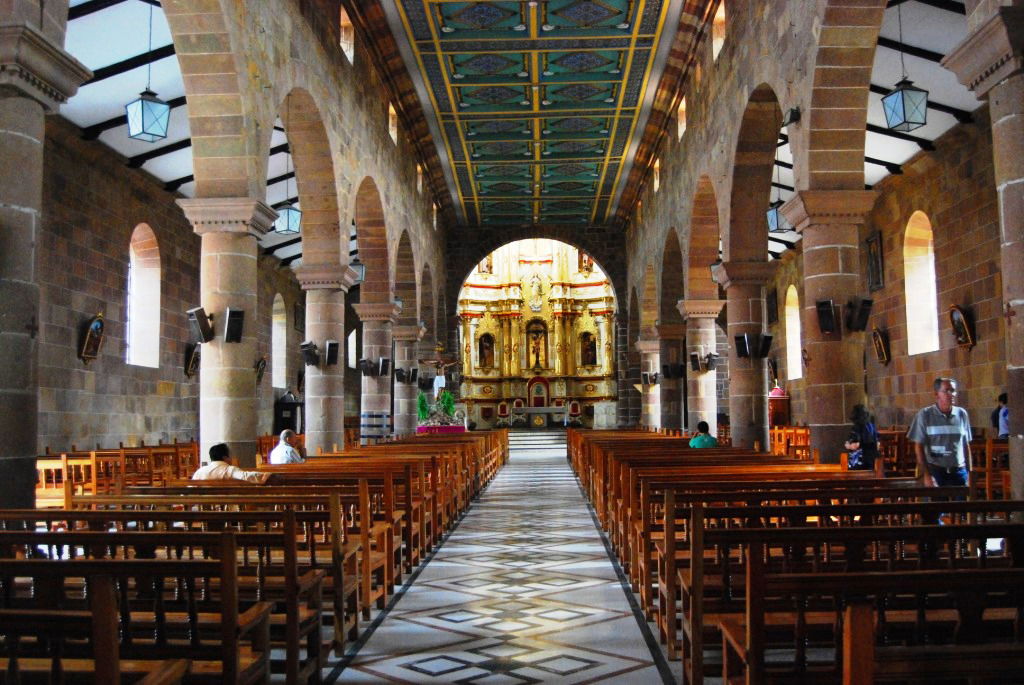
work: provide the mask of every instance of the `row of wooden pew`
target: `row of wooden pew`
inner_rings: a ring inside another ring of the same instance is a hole
[[[287,683],[317,683],[330,650],[341,654],[359,635],[373,608],[384,609],[405,574],[423,561],[508,458],[506,430],[450,436],[427,436],[309,459],[306,464],[263,467],[272,474],[268,485],[175,479],[162,484],[128,485],[118,494],[71,494],[64,509],[0,511],[0,635],[4,636],[0,673],[63,672],[97,682],[117,682],[106,676],[117,671],[151,679],[145,682],[268,682],[271,673],[283,673]],[[284,660],[271,659],[271,647],[282,647]]]
[[[682,439],[643,432],[574,430],[569,433],[569,459],[649,619],[655,622],[670,659],[682,659],[685,683],[701,683],[705,677],[721,677],[725,683],[811,682],[836,683],[904,682],[913,675],[1019,682],[1024,666],[1024,524],[1012,522],[1024,514],[1024,501],[967,499],[968,488],[924,488],[914,478],[885,478],[784,455],[733,449],[690,449]]]

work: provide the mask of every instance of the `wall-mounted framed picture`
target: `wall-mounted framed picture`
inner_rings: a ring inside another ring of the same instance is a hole
[[[887,365],[891,359],[889,342],[887,333],[877,327],[873,327],[871,335],[873,347],[877,361],[883,365]]]
[[[105,337],[105,321],[102,313],[98,313],[83,326],[80,337],[79,351],[78,355],[85,365],[98,357],[103,342]]]
[[[768,288],[766,295],[766,321],[768,325],[776,324],[778,321],[778,296],[776,288]]]
[[[267,355],[263,355],[254,363],[254,369],[256,376],[256,385],[258,388],[261,384],[267,367]]]
[[[884,268],[882,250],[881,233],[877,231],[868,236],[866,243],[868,287],[872,292],[882,289],[884,286]]]
[[[973,324],[968,314],[957,305],[951,305],[949,311],[949,316],[953,332],[958,346],[962,348],[969,349],[976,344],[974,329]]]
[[[185,353],[183,369],[186,378],[193,378],[198,371],[200,365],[201,345],[197,343],[187,343],[185,347]]]

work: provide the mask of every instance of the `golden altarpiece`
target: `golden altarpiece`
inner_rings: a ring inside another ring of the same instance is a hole
[[[614,291],[606,275],[588,255],[565,243],[541,238],[507,244],[486,257],[467,278],[459,295],[461,381],[460,392],[469,419],[481,428],[506,426],[540,428],[565,425],[594,426],[594,417],[606,415],[616,396],[614,359],[615,303]]]

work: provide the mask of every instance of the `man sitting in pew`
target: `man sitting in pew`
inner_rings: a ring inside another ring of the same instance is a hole
[[[286,429],[281,432],[278,445],[273,448],[269,455],[269,463],[273,465],[278,465],[298,463],[304,463],[305,460],[294,446],[296,439],[296,433],[290,429]]]
[[[239,468],[230,463],[231,459],[229,447],[223,443],[219,443],[212,446],[209,451],[210,463],[200,467],[192,476],[192,480],[239,480],[261,484],[265,483],[271,474],[254,471],[246,471]]]

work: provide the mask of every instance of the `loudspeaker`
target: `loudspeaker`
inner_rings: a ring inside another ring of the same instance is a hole
[[[712,353],[708,353],[706,360],[706,369],[709,371],[714,371],[717,367],[718,354]]]
[[[771,335],[761,335],[757,352],[756,357],[760,358],[764,358],[768,356],[773,338]]]
[[[672,379],[673,377],[670,365],[663,364],[661,368],[662,368],[662,378],[667,379]]]
[[[685,377],[685,364],[673,364],[673,370],[675,378],[681,379]]]
[[[317,366],[320,360],[318,348],[314,342],[310,341],[306,341],[300,344],[300,350],[305,365],[310,366]]]
[[[325,361],[325,366],[336,365],[338,364],[340,346],[338,340],[326,340]]]
[[[405,383],[407,379],[406,374],[406,370],[400,367],[395,369],[395,373],[394,375],[396,382],[401,383]]]
[[[244,310],[236,309],[227,308],[225,315],[225,324],[224,341],[227,343],[240,343],[242,339],[242,334],[244,322]]]
[[[215,336],[210,320],[211,317],[207,315],[203,307],[197,307],[186,311],[187,313],[192,342],[197,343],[203,343],[212,341]]]
[[[819,328],[820,332],[826,334],[832,334],[837,332],[837,321],[835,315],[833,300],[830,299],[826,300],[820,300],[816,302],[816,306]]]
[[[873,305],[873,300],[868,298],[855,298],[853,301],[847,304],[847,312],[846,325],[848,330],[853,331],[862,331],[866,330],[868,322]]]
[[[409,383],[416,383],[418,378],[418,367],[413,367],[409,372]]]
[[[647,386],[651,384],[650,374],[647,372],[641,372],[641,381],[642,385]]]
[[[365,359],[359,359],[358,366],[363,376],[377,376],[377,366],[371,360]]]
[[[391,360],[387,358],[381,358],[379,361],[378,372],[377,376],[386,376],[390,374]]]
[[[695,372],[701,372],[701,365],[699,355],[696,353],[689,353],[690,364],[691,370]],[[739,342],[740,336],[737,336],[737,345]]]
[[[750,357],[750,349],[747,340],[748,333],[734,336],[735,348],[737,357],[742,358],[746,358]]]

